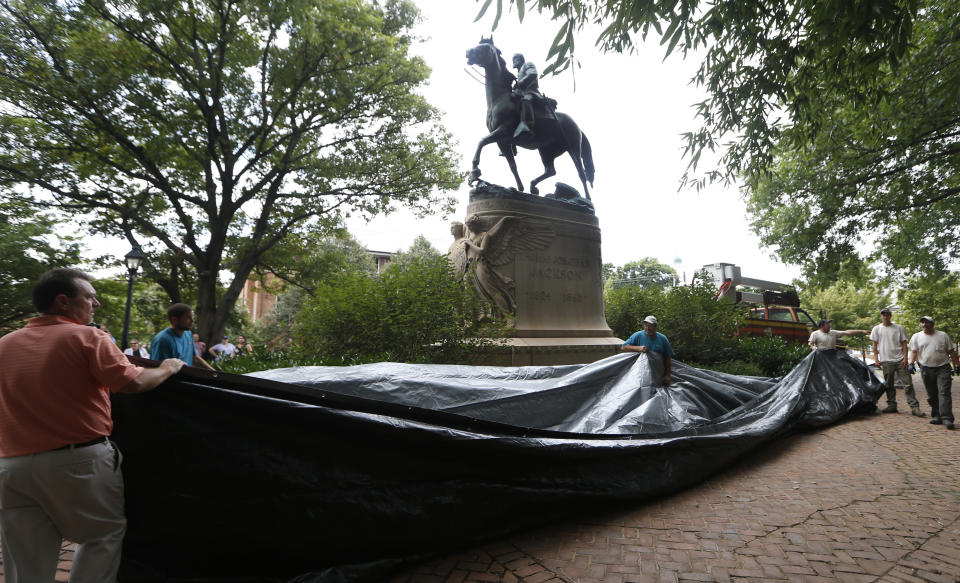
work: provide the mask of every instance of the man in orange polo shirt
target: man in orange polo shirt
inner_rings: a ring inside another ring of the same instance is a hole
[[[73,269],[53,269],[42,276],[33,289],[33,303],[41,315],[31,319],[24,328],[0,338],[0,531],[2,535],[4,572],[7,583],[54,582],[60,546],[63,538],[78,543],[70,580],[74,582],[115,582],[126,524],[119,450],[108,438],[112,430],[110,392],[137,393],[152,389],[181,369],[183,362],[177,359],[164,360],[158,368],[146,369],[131,364],[106,333],[88,326],[99,303],[87,274]]]

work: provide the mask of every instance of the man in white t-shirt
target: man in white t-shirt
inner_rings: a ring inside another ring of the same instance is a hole
[[[897,413],[896,386],[903,386],[908,404],[911,409],[911,414],[918,417],[924,417],[925,413],[920,410],[910,375],[907,371],[908,359],[908,337],[903,326],[892,322],[892,313],[887,307],[880,311],[882,322],[874,327],[870,333],[875,357],[882,368],[884,381],[886,386],[887,406],[881,413]]]
[[[924,330],[914,334],[909,341],[910,362],[919,362],[923,381],[931,408],[931,424],[942,424],[951,431],[955,428],[952,410],[951,387],[952,383],[950,361],[956,366],[960,366],[960,360],[951,340],[945,332],[935,330],[933,318],[925,315],[920,320]]]
[[[842,336],[855,335],[865,335],[870,332],[866,330],[853,330],[837,331],[831,330],[831,320],[827,319],[821,319],[818,323],[818,329],[813,331],[810,336],[808,343],[812,350],[835,349],[837,345],[837,339]]]

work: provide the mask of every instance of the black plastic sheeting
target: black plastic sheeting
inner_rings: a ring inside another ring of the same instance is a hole
[[[674,360],[671,386],[658,386],[660,361],[651,355],[620,354],[589,365],[507,368],[383,363],[356,367],[305,367],[257,373],[257,378],[189,370],[151,393],[114,397],[115,439],[124,453],[128,524],[120,581],[374,581],[409,560],[491,539],[605,502],[646,500],[687,487],[724,468],[756,446],[794,429],[829,424],[858,409],[872,409],[883,387],[863,363],[838,350],[815,351],[782,380],[734,376],[691,368]]]

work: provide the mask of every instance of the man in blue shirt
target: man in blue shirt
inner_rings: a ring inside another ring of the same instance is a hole
[[[672,360],[674,352],[666,336],[657,331],[658,323],[655,316],[649,315],[644,320],[644,330],[637,332],[630,336],[620,349],[624,352],[656,353],[662,355],[664,363],[663,385],[669,385],[671,380]]]
[[[194,320],[191,306],[181,303],[176,303],[169,308],[167,313],[171,326],[158,333],[153,339],[150,346],[151,354],[151,359],[161,361],[167,358],[179,358],[192,367],[195,361],[203,368],[214,369],[209,364],[196,354],[191,330]]]

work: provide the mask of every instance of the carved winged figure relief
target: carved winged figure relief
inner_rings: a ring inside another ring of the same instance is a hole
[[[467,218],[466,225],[471,235],[467,237],[462,224],[454,222],[451,231],[455,238],[448,256],[459,273],[468,276],[479,293],[496,307],[511,323],[516,314],[516,291],[514,281],[505,273],[503,267],[511,264],[519,253],[545,249],[552,243],[557,233],[545,222],[516,216],[505,216],[496,221],[490,228],[485,228],[484,221],[478,214],[472,214]]]

